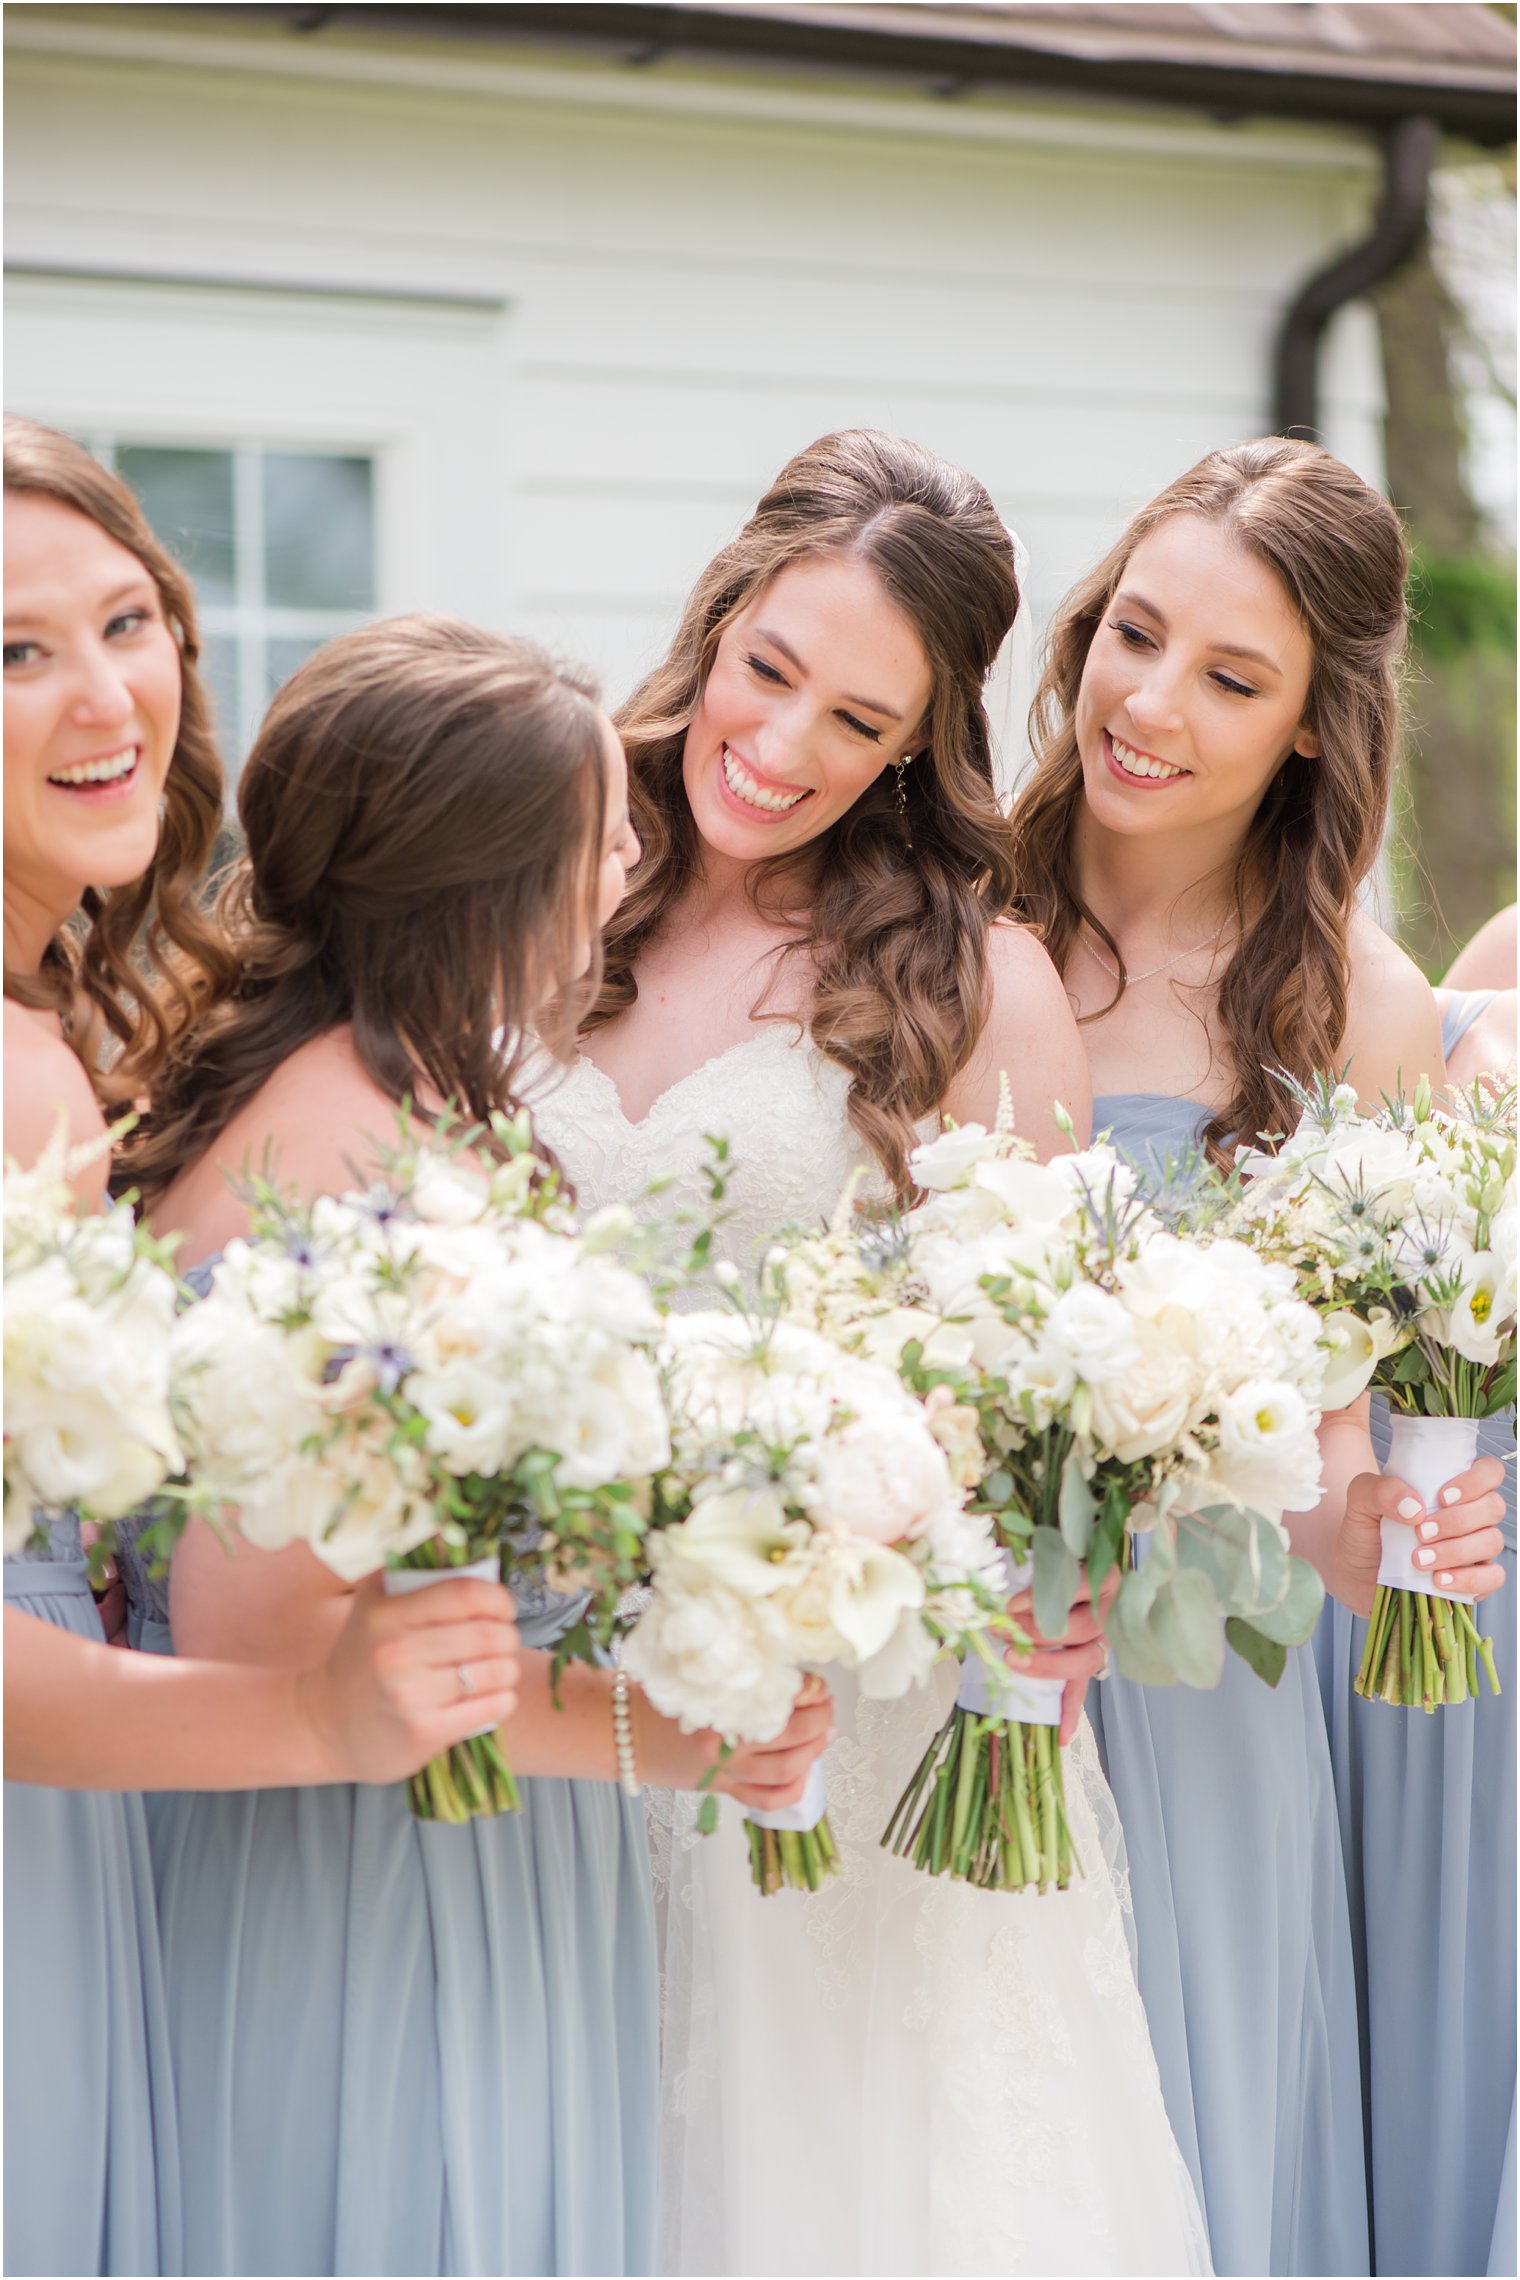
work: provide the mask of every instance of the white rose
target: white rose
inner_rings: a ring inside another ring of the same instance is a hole
[[[1144,1319],[1135,1325],[1140,1361],[1122,1378],[1092,1388],[1093,1433],[1101,1445],[1124,1463],[1162,1452],[1181,1442],[1186,1434],[1193,1402],[1194,1374],[1187,1352],[1179,1348],[1166,1328]]]
[[[1127,1372],[1138,1358],[1138,1348],[1129,1311],[1119,1299],[1091,1283],[1079,1282],[1056,1298],[1042,1331],[1042,1343],[1066,1355],[1078,1376],[1091,1386]]]

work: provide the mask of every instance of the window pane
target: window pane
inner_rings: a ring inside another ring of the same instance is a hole
[[[224,765],[230,780],[241,760],[236,645],[231,639],[212,634],[203,639],[199,670],[212,700],[213,726]]]
[[[227,452],[167,449],[122,444],[116,451],[117,470],[138,496],[154,530],[190,574],[202,604],[228,604],[235,599],[235,578],[232,458]]]
[[[266,572],[265,599],[273,607],[367,610],[373,607],[373,535],[372,462],[367,458],[267,452],[263,460]]]
[[[323,645],[321,638],[269,639],[266,646],[267,684],[266,702],[270,699],[303,661]]]

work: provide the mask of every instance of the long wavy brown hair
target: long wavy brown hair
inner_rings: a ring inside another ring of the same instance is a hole
[[[336,639],[306,661],[276,695],[242,774],[238,805],[248,849],[221,893],[216,912],[235,956],[234,978],[171,1053],[145,1120],[124,1149],[120,1176],[139,1186],[150,1204],[202,1154],[292,1052],[344,1022],[367,1075],[396,1102],[427,1088],[475,1122],[513,1108],[530,1025],[563,1058],[600,979],[592,899],[607,793],[605,727],[592,678],[535,647],[441,617],[414,616],[380,623]]]
[[[984,686],[1020,604],[1012,543],[987,492],[975,479],[921,447],[884,433],[853,429],[821,438],[785,465],[738,536],[713,559],[693,590],[669,654],[616,715],[629,754],[631,815],[645,853],[606,939],[604,984],[588,1027],[615,1020],[637,997],[636,965],[699,873],[699,839],[681,779],[684,743],[726,625],[788,567],[825,557],[866,563],[920,638],[933,679],[923,744],[906,776],[908,816],[900,815],[890,768],[803,854],[757,863],[749,884],[755,902],[789,923],[788,953],[802,953],[812,968],[809,1031],[818,1048],[850,1072],[849,1119],[903,1194],[918,1120],[937,1108],[973,1050],[988,1013],[987,928],[1007,908],[1013,883],[1007,825],[996,803]]]
[[[1345,1033],[1350,986],[1348,931],[1358,892],[1374,868],[1388,817],[1400,732],[1399,671],[1405,643],[1408,552],[1394,509],[1345,464],[1306,442],[1268,437],[1211,453],[1139,512],[1115,547],[1069,595],[1055,617],[1034,712],[1036,771],[1013,810],[1017,910],[1038,932],[1062,972],[1084,921],[1124,970],[1116,942],[1079,893],[1074,831],[1084,789],[1073,718],[1089,649],[1135,549],[1161,522],[1189,513],[1223,525],[1277,576],[1309,636],[1313,659],[1305,714],[1321,747],[1313,760],[1290,754],[1272,781],[1250,825],[1231,886],[1240,939],[1218,986],[1218,1022],[1234,1088],[1202,1135],[1217,1159],[1239,1138],[1291,1129],[1297,1115],[1282,1070],[1299,1080],[1336,1067]]]
[[[202,907],[203,879],[223,814],[223,775],[211,727],[210,705],[197,669],[201,643],[189,579],[155,536],[130,489],[72,439],[29,419],[7,414],[4,423],[4,491],[48,498],[86,518],[142,563],[152,579],[181,657],[180,724],[165,782],[159,840],[152,863],[137,881],[112,888],[87,887],[76,917],[49,942],[35,976],[4,971],[4,994],[25,1006],[54,1012],[106,1104],[119,1104],[149,1090],[175,1038],[228,975],[225,947]]]

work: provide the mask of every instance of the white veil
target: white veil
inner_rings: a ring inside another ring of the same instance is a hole
[[[1010,529],[1020,594],[1020,604],[1015,623],[1003,645],[987,683],[986,707],[992,735],[993,775],[998,802],[1006,812],[1031,762],[1028,734],[1028,715],[1035,691],[1035,629],[1029,578],[1029,554],[1019,535]]]

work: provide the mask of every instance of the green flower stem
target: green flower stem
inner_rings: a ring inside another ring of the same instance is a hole
[[[415,1817],[462,1825],[477,1817],[486,1817],[521,1809],[521,1795],[495,1730],[455,1745],[432,1760],[407,1781],[408,1806]]]
[[[783,1889],[814,1891],[838,1871],[838,1853],[827,1815],[810,1831],[772,1830],[746,1820],[753,1882],[764,1897]]]
[[[1356,1693],[1367,1699],[1433,1713],[1438,1707],[1458,1706],[1479,1696],[1479,1668],[1487,1675],[1492,1695],[1501,1692],[1491,1643],[1479,1630],[1472,1610],[1461,1602],[1380,1584],[1375,1595],[1363,1656],[1354,1684]]]
[[[889,1821],[881,1843],[928,1874],[947,1875],[991,1890],[1065,1889],[1081,1867],[1070,1838],[1064,1796],[1064,1757],[1054,1728],[1005,1721],[956,1708],[930,1744]]]

